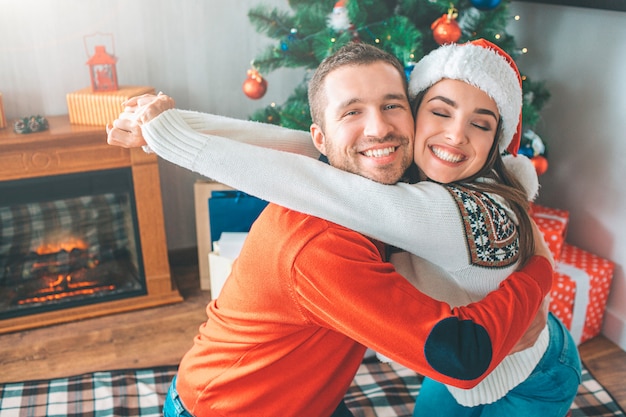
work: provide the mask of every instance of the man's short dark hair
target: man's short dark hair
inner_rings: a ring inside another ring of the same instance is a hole
[[[327,105],[323,87],[326,76],[335,69],[345,66],[352,66],[367,65],[379,62],[384,62],[388,63],[396,68],[402,80],[405,91],[407,90],[407,82],[403,66],[397,58],[391,54],[379,48],[369,44],[352,42],[342,47],[333,54],[322,61],[316,70],[308,85],[308,97],[312,121],[323,128],[324,126],[324,110]]]

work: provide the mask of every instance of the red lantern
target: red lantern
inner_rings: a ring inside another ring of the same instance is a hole
[[[118,84],[115,64],[117,63],[117,58],[107,53],[104,45],[99,45],[95,47],[95,52],[86,63],[90,68],[91,87],[93,92],[97,92],[114,91],[118,90]]]

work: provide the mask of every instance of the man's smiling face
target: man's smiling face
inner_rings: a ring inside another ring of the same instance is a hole
[[[324,126],[312,125],[311,131],[315,145],[328,159],[332,166],[386,184],[392,184],[398,181],[412,162],[414,129],[413,118],[401,75],[392,65],[384,62],[376,62],[368,65],[349,65],[335,69],[326,76],[324,83],[324,91],[326,102],[324,113]]]

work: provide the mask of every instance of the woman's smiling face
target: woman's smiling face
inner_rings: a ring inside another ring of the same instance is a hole
[[[448,183],[461,180],[473,176],[485,165],[498,130],[499,113],[495,101],[481,90],[463,81],[443,79],[428,89],[419,106],[416,117],[414,160],[424,175],[435,182]]]

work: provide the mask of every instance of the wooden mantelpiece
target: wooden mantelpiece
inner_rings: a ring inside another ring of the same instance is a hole
[[[14,133],[10,127],[0,129],[0,181],[4,181],[119,168],[131,168],[135,195],[138,225],[147,290],[146,295],[35,314],[0,320],[0,333],[5,333],[127,311],[180,302],[182,298],[172,282],[166,242],[157,156],[146,154],[140,149],[130,150],[107,145],[105,128],[70,124],[67,116],[48,117],[49,127],[47,131],[21,135]]]

